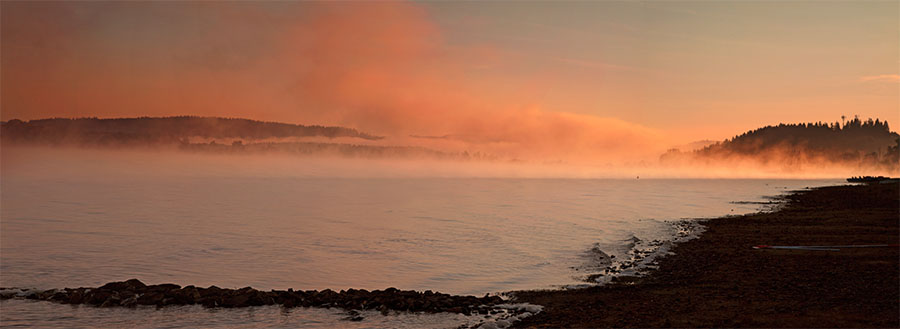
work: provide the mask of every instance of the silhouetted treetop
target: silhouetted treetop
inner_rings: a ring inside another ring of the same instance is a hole
[[[869,119],[863,122],[858,117],[846,122],[843,126],[836,122],[831,124],[822,122],[810,123],[788,124],[782,123],[776,126],[767,126],[753,130],[716,144],[710,145],[697,152],[701,154],[712,154],[724,152],[730,153],[753,154],[763,151],[768,148],[797,146],[812,151],[853,152],[879,152],[884,151],[886,147],[892,145],[898,134],[890,131],[887,121]]]
[[[670,150],[661,156],[661,161],[695,161],[708,162],[735,158],[754,159],[764,163],[777,162],[785,164],[841,163],[862,166],[876,166],[890,170],[897,170],[900,160],[900,135],[891,131],[887,121],[868,119],[864,121],[856,117],[842,124],[817,122],[813,123],[786,124],[782,123],[775,126],[767,126],[752,130],[721,142],[713,144],[692,152],[682,152],[678,150]]]

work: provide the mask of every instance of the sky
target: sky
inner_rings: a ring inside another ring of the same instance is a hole
[[[768,124],[840,120],[841,115],[879,118],[900,126],[900,1],[680,2],[635,1],[391,2],[4,2],[0,2],[0,120],[54,117],[119,117],[184,115],[224,116],[307,124],[341,125],[388,137],[387,142],[551,160],[649,157],[673,146],[706,139],[722,140]]]

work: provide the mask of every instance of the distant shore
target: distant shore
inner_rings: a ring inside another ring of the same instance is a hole
[[[774,212],[705,220],[706,231],[700,238],[679,244],[672,251],[676,254],[660,259],[658,270],[646,277],[620,281],[616,284],[584,289],[556,291],[515,291],[517,302],[525,302],[544,306],[544,311],[514,324],[522,328],[565,327],[900,327],[900,249],[896,245],[900,239],[900,183],[825,187],[786,195],[784,207]],[[893,245],[891,247],[827,248],[836,250],[753,249],[758,245],[804,246],[867,245]]]

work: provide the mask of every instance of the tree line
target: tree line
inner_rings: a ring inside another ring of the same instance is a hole
[[[55,118],[24,121],[15,119],[2,123],[2,138],[7,141],[53,144],[87,144],[110,145],[151,144],[176,144],[185,142],[188,138],[225,139],[260,140],[274,138],[305,137],[319,136],[328,138],[349,137],[371,140],[377,140],[383,138],[349,128],[329,126],[307,125],[257,121],[248,119],[186,116],[148,117],[103,119],[95,118]]]
[[[689,161],[711,161],[735,158],[755,158],[763,162],[826,162],[878,167],[896,171],[900,165],[900,135],[891,131],[888,122],[877,119],[860,120],[858,116],[848,121],[829,123],[821,122],[771,125],[756,129],[747,132],[691,152],[685,152],[675,149],[670,150],[661,156],[660,160],[664,162]]]

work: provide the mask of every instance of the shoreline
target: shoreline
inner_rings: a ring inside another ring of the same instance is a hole
[[[525,290],[502,293],[513,298],[458,296],[432,292],[404,291],[391,288],[385,290],[263,291],[250,288],[234,289],[183,287],[172,284],[146,285],[135,279],[123,282],[112,282],[100,287],[35,291],[0,289],[0,299],[17,298],[108,307],[195,305],[218,308],[276,305],[287,307],[337,307],[348,311],[350,322],[362,319],[355,310],[374,310],[386,315],[394,312],[457,313],[467,315],[494,314],[499,310],[518,327],[900,327],[900,248],[853,248],[836,251],[818,250],[753,250],[754,245],[815,245],[896,244],[900,238],[900,184],[842,185],[795,191],[777,197],[776,207],[756,213],[695,220],[704,232],[699,237],[676,243],[668,251],[674,253],[655,259],[650,273],[642,276],[609,276],[605,285],[565,290]]]
[[[900,320],[900,247],[844,248],[838,251],[820,250],[754,250],[754,245],[836,245],[897,244],[900,239],[900,184],[893,182],[888,184],[842,185],[795,191],[781,197],[787,201],[773,211],[701,220],[706,229],[700,238],[676,244],[671,250],[674,254],[658,259],[658,268],[644,277],[623,277],[608,285],[570,290],[530,290],[513,292],[516,302],[542,305],[545,311],[515,323],[514,327],[531,328],[556,327],[899,327]]]

